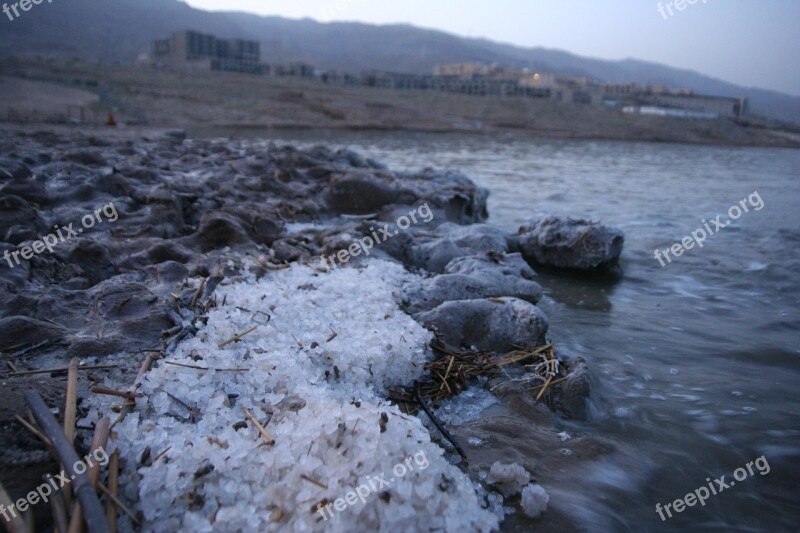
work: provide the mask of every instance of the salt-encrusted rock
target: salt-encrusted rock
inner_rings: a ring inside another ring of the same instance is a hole
[[[46,227],[38,212],[25,200],[19,196],[11,195],[0,195],[0,237],[8,242],[18,243],[10,239],[4,239],[12,227],[21,226],[29,228],[31,231],[36,233]],[[11,233],[10,237],[22,233],[21,228],[17,228]]]
[[[38,181],[32,178],[15,179],[6,183],[0,187],[0,196],[11,195],[15,195],[29,202],[36,204],[45,204],[48,200],[48,195],[43,185]]]
[[[3,157],[0,160],[0,183],[9,179],[23,179],[28,177],[32,174],[30,168],[23,162],[16,159],[12,159]]]
[[[105,166],[107,163],[101,152],[97,150],[78,149],[69,152],[64,155],[65,160],[88,166]]]
[[[415,174],[399,174],[405,187],[416,191],[419,197],[429,201],[432,207],[440,209],[445,220],[459,224],[467,224],[483,222],[488,219],[487,201],[489,194],[488,190],[478,186],[463,174],[456,172],[441,173],[429,168]]]
[[[549,500],[549,496],[543,488],[539,485],[530,484],[522,490],[521,501],[521,505],[523,510],[526,515],[532,518],[538,518],[546,511]]]
[[[504,254],[507,250],[508,233],[498,228],[485,224],[476,224],[465,226],[461,226],[451,223],[444,223],[437,228],[435,233],[420,236],[418,240],[419,244],[415,244],[410,247],[404,261],[432,272],[444,272],[445,268],[452,260],[481,253]]]
[[[521,227],[516,238],[517,245],[526,259],[533,264],[582,271],[587,271],[615,265],[623,249],[624,237],[623,231],[590,221],[564,217],[548,217],[530,223]]]
[[[587,415],[587,400],[590,394],[591,387],[588,367],[585,360],[581,357],[577,357],[568,363],[569,373],[566,380],[558,384],[558,394],[554,394],[553,408],[569,418],[578,419],[586,419]]]
[[[6,351],[14,347],[33,345],[46,341],[55,341],[65,336],[66,331],[52,323],[45,322],[24,316],[10,316],[8,317],[0,318],[0,350]]]
[[[549,326],[547,318],[539,308],[528,302],[514,298],[501,298],[452,301],[444,303],[430,311],[418,314],[414,317],[421,322],[433,326],[446,343],[458,347],[475,347],[480,350],[489,350],[499,352],[513,351],[515,345],[532,347],[542,345]]]
[[[520,492],[530,481],[530,475],[523,467],[516,463],[504,464],[498,461],[491,466],[488,477],[488,481],[497,487],[504,497],[510,497],[520,493]]]
[[[420,280],[406,289],[404,296],[408,303],[407,312],[414,313],[431,309],[447,301],[460,300],[483,299],[493,297],[515,297],[535,304],[541,299],[543,292],[539,284],[531,280],[536,275],[519,254],[501,254],[490,253],[479,255],[455,258],[445,268],[446,274]]]
[[[394,177],[388,173],[379,173],[363,170],[354,170],[334,176],[329,184],[326,196],[327,203],[334,211],[351,214],[364,214],[374,212],[388,204],[394,203],[397,195]]]
[[[216,249],[232,246],[250,243],[251,241],[246,231],[237,219],[230,214],[219,212],[213,212],[204,217],[197,232],[190,240],[204,252]]]

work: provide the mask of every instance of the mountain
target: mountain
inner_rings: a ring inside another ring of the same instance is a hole
[[[197,10],[177,0],[64,0],[56,3],[36,5],[17,20],[4,22],[0,43],[0,54],[76,57],[92,61],[109,62],[133,62],[140,54],[149,52],[152,40],[165,37],[173,31],[187,29],[213,33],[220,37],[239,37],[262,41],[264,62],[306,61],[320,68],[357,72],[368,70],[383,70],[412,73],[429,73],[438,64],[461,62],[497,63],[567,75],[587,76],[602,81],[664,84],[670,87],[691,89],[698,93],[751,98],[751,112],[770,117],[800,123],[800,98],[762,89],[742,87],[694,72],[636,60],[609,61],[586,58],[561,51],[542,48],[525,48],[479,39],[471,39],[406,25],[379,26],[356,23],[319,23],[310,19],[294,20],[241,13],[214,13]]]

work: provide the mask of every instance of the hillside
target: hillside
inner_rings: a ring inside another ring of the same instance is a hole
[[[458,62],[499,63],[563,74],[584,75],[603,81],[618,82],[658,83],[681,88],[690,88],[700,93],[750,98],[753,113],[800,123],[800,98],[762,89],[741,87],[694,72],[631,59],[622,61],[605,61],[580,57],[566,52],[541,48],[522,48],[479,39],[467,39],[441,32],[404,25],[377,26],[355,23],[319,23],[309,19],[293,20],[240,13],[211,13],[198,10],[176,0],[72,0],[48,5],[25,14],[25,18],[4,26],[0,42],[0,54],[78,57],[89,61],[129,63],[150,50],[151,41],[177,30],[190,28],[224,37],[242,37],[262,41],[265,62],[307,61],[323,69],[331,68],[354,72],[374,69],[414,73],[430,72],[436,64]]]

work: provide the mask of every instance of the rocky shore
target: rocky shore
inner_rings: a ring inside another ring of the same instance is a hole
[[[25,412],[23,391],[36,387],[53,407],[63,406],[64,372],[26,375],[28,371],[63,368],[74,357],[86,365],[115,366],[81,372],[79,443],[85,443],[95,422],[105,415],[116,421],[111,447],[120,451],[122,495],[147,530],[311,530],[391,527],[494,530],[539,514],[547,507],[546,493],[557,481],[552,474],[567,455],[555,418],[585,418],[590,385],[586,362],[555,350],[537,366],[534,350],[559,339],[548,339],[548,319],[536,305],[544,295],[534,269],[549,268],[596,274],[614,271],[625,240],[621,232],[592,221],[551,218],[533,221],[512,235],[486,223],[488,192],[461,174],[426,169],[414,174],[400,174],[354,152],[318,147],[305,150],[263,142],[192,140],[180,130],[111,139],[80,132],[0,131],[0,350],[3,360],[0,440],[6,449],[0,467],[0,482],[14,495],[24,494],[51,465],[44,447],[13,418]],[[485,354],[490,358],[523,352],[513,370],[466,379],[442,375],[442,387],[461,386],[468,392],[431,406],[454,435],[443,435],[424,411],[391,399],[432,377],[425,364],[444,354]],[[425,457],[427,463],[348,510],[326,515],[324,509],[364,481],[411,457]],[[615,444],[586,436],[572,440],[573,461],[590,460],[614,450]],[[90,393],[92,385],[127,391],[134,383],[135,406]],[[275,439],[270,447],[259,447],[258,435],[243,412],[253,413]],[[474,407],[483,402],[503,410],[497,417],[481,417]],[[552,502],[551,520],[564,520],[568,506]],[[531,425],[521,428],[509,418],[524,411]],[[36,523],[46,523],[48,508],[39,506]],[[539,394],[527,390],[540,377]],[[136,379],[144,360],[151,369]],[[340,257],[332,267],[322,257]]]

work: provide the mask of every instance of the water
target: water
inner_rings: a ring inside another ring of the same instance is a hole
[[[800,151],[657,144],[523,139],[421,134],[313,133],[283,136],[286,141],[301,144],[322,142],[351,148],[388,164],[394,170],[416,170],[425,166],[461,171],[490,190],[490,222],[513,231],[530,218],[549,213],[595,218],[625,230],[626,243],[621,262],[626,276],[614,285],[549,275],[540,276],[547,295],[541,305],[551,318],[551,336],[563,350],[586,357],[593,371],[593,413],[590,421],[572,424],[569,432],[614,438],[632,451],[625,460],[587,466],[577,479],[566,479],[557,496],[576,502],[571,516],[583,529],[625,531],[685,529],[698,530],[797,531],[800,520],[800,367]],[[750,212],[663,268],[654,257],[655,248],[665,249],[702,226],[702,219],[713,220],[756,190],[764,202],[763,210]],[[764,477],[758,472],[708,500],[705,506],[694,505],[663,523],[654,509],[657,502],[665,505],[725,474],[729,484],[735,470],[763,455],[771,468]]]

